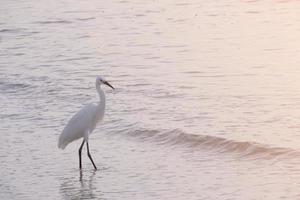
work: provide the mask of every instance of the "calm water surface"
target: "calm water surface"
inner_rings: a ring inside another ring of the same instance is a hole
[[[57,0],[45,2],[34,0],[14,1],[2,0],[0,8],[0,128],[1,134],[0,157],[0,199],[200,199],[300,199],[300,90],[300,39],[300,6],[298,1],[178,1],[94,1]],[[96,173],[85,154],[83,161],[83,173],[79,174],[77,151],[81,141],[70,144],[64,152],[57,148],[57,138],[70,117],[85,104],[98,101],[94,83],[95,75],[103,75],[117,88],[114,92],[106,88],[107,100],[106,120],[91,134],[90,149],[99,169]]]

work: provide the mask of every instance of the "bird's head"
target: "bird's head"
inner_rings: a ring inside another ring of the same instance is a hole
[[[116,89],[111,85],[101,76],[97,76],[96,79],[96,85],[97,85],[101,86],[99,85],[104,84],[108,86],[113,89]]]

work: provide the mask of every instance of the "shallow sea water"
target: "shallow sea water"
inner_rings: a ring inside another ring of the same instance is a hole
[[[0,130],[1,134],[0,157],[0,199],[202,199],[300,199],[300,122],[300,67],[300,45],[299,41],[300,21],[299,1],[178,1],[91,1],[57,0],[46,2],[33,0],[3,1],[0,7]],[[86,155],[83,156],[83,172],[79,173],[77,152],[81,141],[76,141],[62,151],[57,148],[57,138],[70,117],[85,104],[98,101],[94,83],[96,75],[103,75],[115,87],[115,91],[105,88],[107,100],[106,115],[103,123],[96,128],[90,138],[90,149],[99,170],[95,172]]]

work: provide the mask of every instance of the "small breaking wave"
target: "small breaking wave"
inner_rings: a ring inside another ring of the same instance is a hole
[[[23,28],[2,28],[4,29],[0,29],[0,33],[4,33],[3,34],[5,33],[9,34],[14,33],[19,34],[17,33],[21,33],[27,30]]]
[[[77,18],[77,20],[82,21],[87,21],[97,19],[94,17],[87,17],[85,18]]]
[[[142,130],[126,131],[126,134],[130,136],[140,138],[138,139],[153,141],[159,144],[166,145],[178,146],[182,146],[190,148],[202,148],[213,151],[219,153],[232,153],[242,157],[261,157],[270,159],[277,158],[289,158],[300,157],[300,152],[296,150],[289,148],[278,147],[274,147],[264,144],[254,142],[246,141],[238,141],[215,136],[203,135],[188,134],[176,129],[169,131],[147,130]]]
[[[34,23],[41,24],[70,24],[73,22],[66,20],[47,20],[43,21],[38,21]]]
[[[6,93],[16,93],[18,91],[23,91],[27,89],[34,88],[36,87],[34,86],[29,84],[23,83],[17,83],[5,82],[0,80],[0,91]]]

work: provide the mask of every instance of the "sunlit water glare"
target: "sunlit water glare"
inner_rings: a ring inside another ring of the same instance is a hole
[[[1,108],[0,183],[0,199],[200,199],[300,199],[300,121],[300,66],[300,45],[299,41],[300,21],[300,9],[298,1],[170,1],[60,1],[13,1],[3,0],[0,7],[0,104]],[[77,151],[81,141],[73,142],[63,152],[57,148],[57,138],[70,117],[85,104],[98,101],[94,83],[96,75],[103,75],[115,87],[115,91],[105,88],[107,96],[106,115],[104,121],[91,135],[90,149],[99,170],[95,172],[85,153],[83,160],[83,173],[79,173]]]

